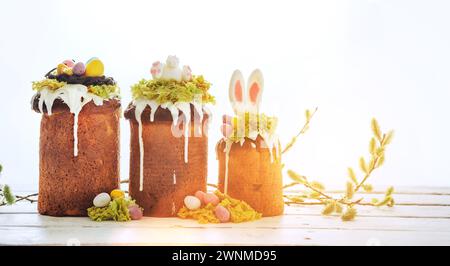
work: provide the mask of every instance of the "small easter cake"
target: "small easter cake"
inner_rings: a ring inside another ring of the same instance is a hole
[[[277,124],[277,119],[258,112],[264,84],[262,73],[257,69],[250,75],[247,89],[245,89],[243,76],[238,69],[233,74],[230,82],[229,97],[235,113],[235,117],[224,116],[222,128],[223,137],[216,146],[217,157],[219,162],[219,189],[226,195],[246,202],[264,216],[282,215],[284,208],[282,191],[281,154],[278,138],[275,132]]]
[[[87,210],[92,204],[92,200],[99,192],[115,190],[119,185],[119,119],[121,115],[119,89],[113,78],[104,76],[104,64],[97,58],[93,58],[86,63],[65,60],[54,69],[47,73],[44,80],[33,82],[33,88],[36,92],[31,101],[32,109],[42,115],[40,131],[39,197],[38,204],[38,209],[41,214],[56,216],[87,216]]]
[[[178,211],[183,205],[184,195],[192,194],[199,190],[206,191],[208,137],[207,139],[208,122],[211,116],[206,105],[214,103],[214,97],[209,94],[210,84],[201,76],[192,76],[190,66],[179,67],[179,59],[174,56],[168,56],[166,63],[154,62],[150,72],[153,78],[148,80],[144,79],[131,87],[133,100],[125,111],[125,116],[130,122],[131,135],[130,148],[130,174],[129,193],[144,210],[144,216],[167,217],[176,216]]]

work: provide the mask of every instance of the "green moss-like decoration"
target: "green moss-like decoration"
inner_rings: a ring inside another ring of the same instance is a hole
[[[199,94],[202,98],[202,103],[215,103],[215,98],[209,94],[210,83],[203,78],[203,76],[193,76],[193,80],[189,81],[161,80],[163,79],[147,80],[143,79],[131,87],[132,95],[134,99],[142,98],[155,101],[158,103],[173,102],[171,103],[180,102],[192,102]]]
[[[32,89],[38,91],[40,91],[44,89],[55,90],[56,90],[66,85],[68,83],[64,82],[61,82],[55,79],[44,79],[44,80],[32,82]]]
[[[271,135],[275,133],[278,122],[278,119],[275,117],[271,117],[264,114],[253,114],[246,112],[233,117],[232,123],[233,125],[233,132],[229,139],[235,142],[239,141],[243,138],[250,136],[250,132],[256,132],[260,135],[264,136],[263,135],[267,134]]]
[[[128,198],[116,198],[110,202],[108,206],[99,208],[94,206],[87,209],[88,215],[92,220],[97,221],[118,221],[122,222],[126,221],[130,221],[131,219],[129,212],[129,206],[135,205],[135,201]]]
[[[93,86],[89,86],[88,89],[89,92],[101,97],[105,99],[111,98],[115,98],[119,97],[120,93],[120,90],[118,86],[116,85],[95,85]]]
[[[118,98],[120,94],[120,88],[116,85],[93,85],[88,87],[88,92],[89,92],[105,99]],[[68,83],[58,81],[55,79],[44,79],[44,80],[32,82],[32,89],[39,92],[44,89],[46,89],[54,91],[66,85]]]

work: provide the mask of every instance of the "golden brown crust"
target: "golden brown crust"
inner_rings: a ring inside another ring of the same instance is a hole
[[[177,212],[183,205],[183,200],[186,195],[192,195],[199,190],[206,191],[208,138],[204,135],[201,137],[193,137],[194,129],[193,123],[191,123],[191,136],[188,140],[188,163],[184,163],[184,135],[178,138],[173,136],[172,131],[172,120],[168,121],[159,121],[151,122],[146,119],[142,120],[143,126],[144,158],[144,174],[143,191],[139,191],[140,179],[140,156],[138,124],[135,119],[130,119],[131,136],[130,147],[130,178],[129,189],[131,197],[134,198],[139,205],[144,208],[144,216],[167,217],[176,216]],[[203,121],[203,126],[207,122],[206,117]],[[176,182],[174,185],[174,173],[176,176]]]
[[[273,163],[271,160],[269,150],[262,145],[262,139],[259,137],[254,141],[247,139],[242,146],[238,143],[233,143],[229,154],[227,195],[245,201],[257,211],[262,213],[265,216],[274,216],[283,214],[284,208],[282,189],[281,158],[275,155],[277,150],[273,148]],[[224,152],[226,144],[222,139],[217,145],[217,156],[219,163],[219,191],[224,191],[226,153]],[[252,148],[252,143],[256,146]]]
[[[92,200],[98,193],[110,191],[119,187],[119,120],[121,113],[118,102],[114,101],[105,101],[103,106],[97,106],[91,102],[84,106],[79,115],[78,128],[78,145],[79,151],[78,156],[74,158],[73,143],[73,135],[74,115],[67,110],[63,105],[58,105],[53,109],[54,113],[50,116],[44,113],[41,120],[39,198],[38,207],[39,213],[54,216],[86,216],[86,209],[92,206]]]

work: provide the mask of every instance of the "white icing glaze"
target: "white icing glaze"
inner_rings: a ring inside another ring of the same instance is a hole
[[[225,155],[225,168],[224,185],[224,194],[227,194],[228,186],[228,174],[229,166],[228,168],[229,162],[229,153],[230,153],[233,142],[229,140],[227,140],[225,141],[226,145],[225,150],[224,149]]]
[[[177,184],[175,169],[173,172],[173,184],[176,185],[176,182]]]
[[[52,110],[53,104],[56,99],[61,99],[69,108],[70,112],[74,114],[74,124],[73,128],[74,144],[73,142],[74,156],[77,157],[78,155],[78,118],[83,106],[92,101],[98,106],[103,105],[103,98],[89,92],[86,86],[79,84],[67,84],[62,87],[54,91],[48,89],[44,89],[40,91],[38,106],[39,110],[43,115],[44,111],[44,102],[46,107],[48,116],[52,115]]]
[[[144,146],[142,134],[142,119],[141,117],[143,112],[148,105],[151,109],[149,121],[154,123],[154,116],[158,108],[166,109],[170,111],[172,117],[173,125],[175,127],[178,123],[180,118],[183,118],[184,133],[184,159],[185,163],[188,163],[188,154],[191,113],[191,109],[190,104],[193,104],[195,112],[197,112],[202,121],[204,116],[204,113],[208,114],[208,124],[211,118],[209,110],[200,102],[195,100],[192,102],[181,102],[173,103],[169,102],[158,104],[156,101],[144,99],[137,99],[132,102],[135,107],[135,119],[137,120],[139,127],[139,139],[140,161],[140,191],[142,191],[144,178],[143,171],[144,153]],[[176,177],[174,172],[174,185],[176,182]],[[199,125],[201,131],[202,122],[200,122]],[[181,117],[178,115],[181,110]]]

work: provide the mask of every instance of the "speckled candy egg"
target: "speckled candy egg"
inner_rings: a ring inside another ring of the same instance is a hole
[[[219,204],[220,200],[219,199],[215,194],[211,193],[206,193],[203,198],[203,201],[205,204],[206,205],[210,203],[215,206],[215,205]]]
[[[85,70],[86,70],[84,63],[80,62],[76,63],[73,67],[72,70],[75,75],[81,76],[85,74]]]
[[[186,207],[190,210],[194,210],[199,209],[201,205],[201,200],[194,196],[186,196],[184,200],[184,203]]]
[[[129,208],[128,208],[130,216],[132,220],[138,220],[142,218],[143,217],[143,213],[141,208],[140,207],[136,205],[131,205],[133,206],[129,206]]]
[[[230,213],[227,208],[224,207],[220,205],[216,206],[214,211],[216,216],[219,220],[221,223],[225,223],[230,221]]]
[[[67,59],[69,60],[64,60],[63,63],[64,64],[67,66],[72,68],[74,65],[75,64],[73,60],[71,60]]]
[[[195,193],[195,197],[196,197],[202,202],[204,202],[204,196],[206,193],[202,191],[198,191]]]
[[[104,66],[101,60],[97,58],[91,58],[86,64],[85,76],[94,77],[103,76],[104,72]]]
[[[100,193],[94,198],[93,203],[95,207],[105,207],[110,203],[111,199],[110,195],[107,193]]]

